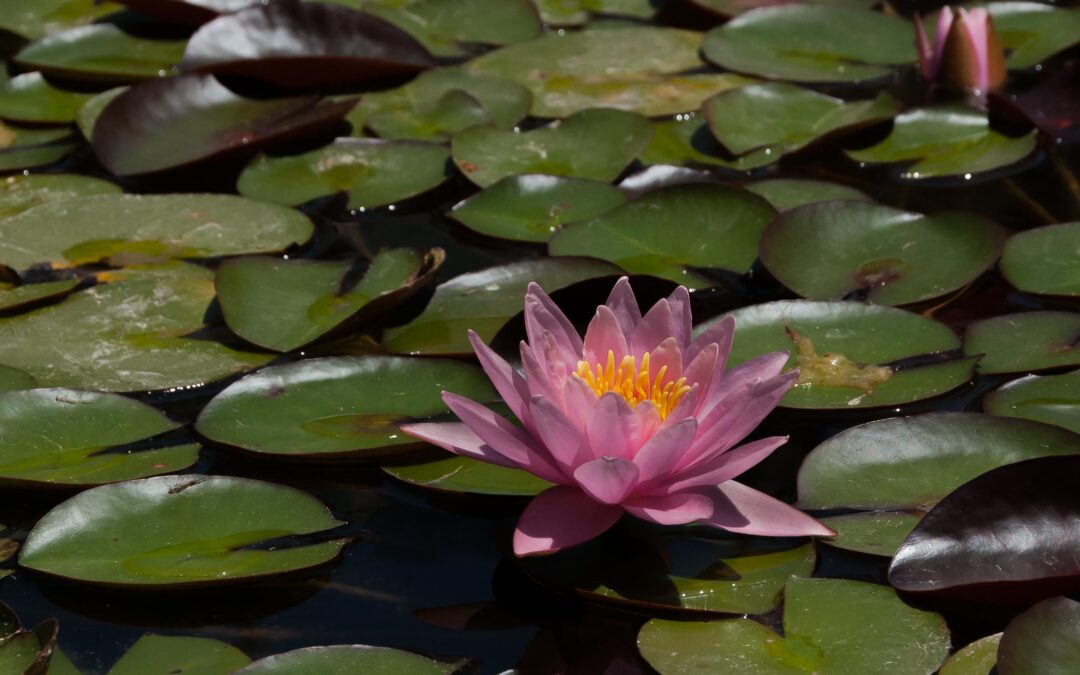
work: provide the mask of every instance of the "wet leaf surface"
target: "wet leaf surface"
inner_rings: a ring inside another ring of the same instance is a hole
[[[877,556],[892,557],[917,523],[921,520],[923,513],[916,511],[873,511],[825,517],[819,520],[838,534],[835,538],[823,540],[824,543],[837,548]]]
[[[1080,364],[1080,312],[1040,311],[1005,315],[983,320],[969,326],[964,337],[964,353],[969,354],[983,354],[978,368],[982,374],[1037,371]]]
[[[1023,418],[1057,425],[1080,434],[1080,369],[1065,374],[1041,376],[1033,375],[1013,380],[987,395],[983,402],[983,410],[994,415]]]

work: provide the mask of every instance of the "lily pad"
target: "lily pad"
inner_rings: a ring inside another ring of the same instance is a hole
[[[286,546],[269,546],[265,543],[279,538],[323,532],[341,524],[319,500],[298,490],[257,480],[220,476],[187,475],[154,477],[97,487],[78,494],[52,509],[32,528],[18,559],[23,567],[67,579],[119,587],[174,588],[259,578],[318,566],[335,558],[347,541],[342,539]]]
[[[589,219],[601,215],[626,202],[626,195],[620,190],[602,182],[537,174],[505,177],[480,193],[456,204],[448,215],[473,230],[491,236],[521,241],[545,242],[568,223]]]
[[[32,207],[47,203],[66,201],[82,197],[104,194],[121,194],[121,188],[112,182],[90,177],[71,174],[34,174],[30,175],[13,175],[0,180],[0,219],[16,215]]]
[[[865,291],[869,302],[888,305],[907,304],[935,298],[957,290],[972,282],[995,263],[1005,243],[1006,231],[994,222],[977,216],[953,212],[929,216],[908,212],[870,202],[842,201],[811,204],[782,214],[766,229],[761,238],[761,261],[782,284],[804,297],[818,299],[842,298],[853,292]]]
[[[632,274],[647,274],[694,286],[703,284],[689,275],[687,267],[718,268],[741,274],[748,272],[757,257],[758,242],[762,232],[776,213],[764,199],[743,190],[713,184],[689,184],[660,188],[591,220],[572,224],[555,234],[548,247],[552,255],[587,255],[610,260]]]
[[[454,361],[370,356],[362,357],[334,357],[306,360],[267,368],[242,379],[222,391],[201,412],[196,424],[197,432],[213,441],[259,454],[311,458],[371,457],[394,453],[418,443],[398,430],[401,424],[450,414],[439,394],[445,389],[476,400],[492,400],[494,394],[486,377],[478,367]]]
[[[129,90],[129,85],[112,88],[91,97],[79,110],[76,117],[76,123],[84,138],[88,140],[92,139],[93,130],[102,112],[115,98]]]
[[[819,518],[822,523],[837,532],[836,538],[821,540],[826,544],[842,549],[877,556],[892,557],[905,539],[922,518],[924,514],[919,511],[872,511]]]
[[[450,177],[449,152],[444,145],[415,141],[389,141],[377,139],[339,138],[329,145],[303,154],[289,157],[275,157],[261,155],[253,160],[240,175],[237,186],[240,193],[253,198],[285,204],[296,205],[321,197],[343,192],[349,193],[349,208],[357,209],[384,206],[427,192],[445,182]]]
[[[987,395],[983,402],[983,410],[994,415],[1021,418],[1057,425],[1080,434],[1080,369],[1065,374],[1044,376],[1032,375],[1014,380]]]
[[[167,636],[148,634],[141,637],[116,663],[109,671],[107,675],[169,675],[182,673],[186,675],[226,675],[251,663],[251,659],[238,649],[226,643],[206,638],[182,636]]]
[[[976,174],[1010,166],[1027,157],[1036,148],[1037,136],[1035,130],[1021,137],[1009,137],[991,129],[985,112],[963,106],[947,106],[912,110],[896,116],[891,134],[878,144],[862,150],[846,151],[847,155],[857,161],[867,163],[904,163],[905,167],[899,175],[904,179],[922,179],[949,176],[963,176],[967,178]]]
[[[936,503],[968,481],[994,468],[1037,457],[1080,453],[1080,436],[1054,426],[1028,421],[971,413],[932,413],[923,415],[880,420],[850,428],[817,446],[804,460],[798,475],[799,507],[806,509],[849,508],[872,509],[901,509],[927,506]]]
[[[392,352],[418,354],[472,354],[472,349],[467,337],[467,330],[474,330],[485,342],[489,342],[508,321],[522,311],[524,294],[529,283],[535,281],[549,293],[578,282],[593,278],[621,274],[620,268],[603,261],[585,258],[542,258],[497,266],[461,275],[439,285],[424,311],[409,324],[385,330],[383,345]]]
[[[7,0],[4,4],[4,11],[0,16],[0,30],[8,31],[28,40],[33,40],[81,25],[88,24],[103,16],[117,11],[122,8],[114,2],[99,2],[95,0]]]
[[[0,313],[7,314],[61,298],[69,294],[80,285],[79,279],[64,279],[55,281],[20,285],[12,288],[0,290]]]
[[[195,25],[199,25],[212,20],[221,14],[238,11],[258,2],[260,0],[117,0],[121,4],[164,21]]]
[[[482,187],[486,187],[507,176],[538,173],[611,182],[625,169],[648,143],[653,130],[646,119],[634,113],[610,109],[591,109],[580,112],[545,127],[521,133],[484,127],[473,127],[455,135],[452,141],[452,153],[455,164],[469,180]]]
[[[264,365],[272,356],[240,351],[203,336],[205,315],[214,297],[213,272],[193,265],[175,263],[161,268],[109,273],[113,281],[72,294],[62,302],[0,321],[0,363],[17,366],[31,374],[42,386],[80,388],[121,392],[158,390],[199,385]]]
[[[939,671],[937,675],[990,675],[997,661],[998,648],[1002,633],[996,633],[977,640],[962,648],[948,658]]]
[[[111,23],[100,23],[74,28],[39,39],[21,50],[13,59],[25,68],[72,79],[96,82],[125,83],[168,77],[176,74],[184,51],[186,40],[153,39],[136,36]]]
[[[1028,673],[1039,673],[1043,675],[1068,675],[1080,658],[1080,602],[1064,597],[1057,597],[1040,602],[1015,618],[1009,623],[1001,637],[998,649],[997,671],[1002,675],[1020,675]]]
[[[363,645],[334,645],[322,647],[309,647],[264,658],[236,672],[235,675],[309,675],[317,673],[369,673],[383,675],[449,675],[458,671],[465,665],[466,661],[450,662],[439,661],[401,650]]]
[[[602,107],[632,111],[648,116],[664,116],[696,110],[705,99],[719,92],[749,82],[746,78],[724,73],[685,73],[704,66],[698,55],[702,37],[698,32],[656,27],[620,27],[558,36],[551,35],[497,50],[472,60],[467,67],[479,72],[516,81],[529,89],[533,96],[531,114],[540,117],[565,117],[589,108]]]
[[[609,15],[647,20],[652,18],[663,4],[664,0],[533,0],[542,20],[545,24],[564,26],[579,26],[587,23],[592,15]]]
[[[0,172],[30,169],[52,164],[68,156],[77,146],[75,138],[68,127],[47,127],[43,128],[21,127],[0,124]]]
[[[967,382],[974,373],[975,359],[952,359],[944,358],[960,347],[960,341],[947,326],[915,314],[893,308],[842,301],[776,301],[735,310],[736,330],[729,364],[733,366],[770,352],[785,351],[791,353],[788,368],[800,368],[800,380],[781,400],[781,406],[797,408],[828,408],[845,409],[893,405],[921,400],[942,394]],[[712,323],[708,321],[694,329],[698,335]]]
[[[313,235],[313,225],[307,217],[291,209],[229,195],[194,194],[144,195],[115,195],[105,194],[43,204],[0,221],[0,263],[19,269],[48,261],[58,266],[78,265],[106,260],[121,263],[160,260],[179,257],[194,258],[277,251],[306,242]]]
[[[93,95],[62,90],[52,85],[38,72],[24,73],[8,80],[0,68],[0,117],[11,120],[36,123],[68,123],[74,121],[78,111]]]
[[[849,186],[823,181],[800,179],[777,178],[752,182],[742,186],[747,190],[764,198],[776,209],[781,212],[789,211],[798,207],[818,202],[839,200],[872,201],[868,195]]]
[[[1080,313],[1057,311],[1041,311],[999,316],[972,323],[966,330],[964,341],[964,354],[983,354],[978,370],[985,374],[1035,371],[1070,366],[1080,365]]]
[[[838,6],[862,9],[869,9],[880,2],[877,0],[798,0],[794,2],[790,0],[690,0],[695,5],[723,17],[734,17],[752,10],[767,7],[795,4],[817,4],[829,6]]]
[[[737,157],[728,157],[729,153],[718,143],[708,128],[703,116],[689,113],[670,119],[653,121],[653,137],[638,158],[644,163],[651,165],[709,166],[738,171],[747,171],[773,163],[773,149],[768,147],[758,149]]]
[[[56,647],[56,638],[60,626],[54,618],[43,622],[31,631],[20,629],[0,640],[0,672],[33,675],[47,672],[52,654]]]
[[[319,133],[335,127],[352,106],[353,102],[321,102],[315,97],[296,97],[276,99],[241,98],[209,75],[190,75],[145,84],[118,95],[100,114],[91,137],[94,150],[100,161],[114,174],[124,176],[148,173],[184,166],[208,159],[251,154],[273,143]]]
[[[507,45],[531,39],[541,34],[541,25],[535,9],[529,0],[414,0],[402,2],[396,0],[386,3],[367,3],[363,9],[396,25],[417,39],[434,54],[445,57],[463,55],[463,46],[472,43],[491,45]]]
[[[853,82],[876,79],[890,74],[896,67],[913,63],[916,59],[914,30],[907,20],[877,12],[847,7],[805,4],[754,9],[708,32],[701,47],[705,58],[727,69],[768,78],[807,82]]]
[[[524,470],[504,467],[456,455],[447,458],[418,464],[383,466],[382,470],[395,478],[420,487],[451,492],[506,496],[534,496],[552,486],[552,484]]]
[[[30,389],[37,387],[37,381],[28,373],[22,370],[9,366],[0,366],[0,392]]]
[[[1020,290],[1038,294],[1080,296],[1080,222],[1047,226],[1014,234],[1007,242],[1000,263],[1002,272],[1008,281]]]
[[[938,614],[912,608],[899,599],[892,588],[852,580],[792,578],[785,588],[784,637],[748,618],[709,622],[679,622],[651,619],[638,634],[638,647],[645,659],[662,675],[773,673],[831,675],[855,673],[888,672],[894,675],[923,675],[935,671],[950,652],[950,635],[943,618]]]
[[[892,118],[899,110],[899,103],[887,93],[880,94],[874,99],[848,102],[809,89],[786,83],[751,84],[720,94],[706,101],[703,110],[712,134],[730,151],[738,156],[770,149],[769,158],[775,162],[785,155],[795,152],[820,139],[843,130],[852,130]]]

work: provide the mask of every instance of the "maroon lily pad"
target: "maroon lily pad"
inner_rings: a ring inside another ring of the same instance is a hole
[[[933,594],[997,604],[1024,603],[1080,589],[1080,500],[1076,479],[1080,472],[1080,454],[1037,458],[1004,466],[985,473],[961,486],[940,501],[912,531],[893,559],[888,575],[890,583],[901,591]]]
[[[164,21],[189,25],[200,25],[212,20],[221,14],[237,11],[259,3],[259,0],[114,0],[114,1]]]
[[[298,0],[278,0],[270,4],[253,7],[220,17],[204,25],[193,34],[187,45],[181,66],[187,72],[212,72],[253,78],[283,87],[310,90],[386,80],[414,74],[437,65],[428,51],[410,35],[387,21],[343,6],[319,3],[303,3]]]
[[[117,176],[138,175],[189,165],[214,157],[254,154],[272,143],[316,135],[328,131],[338,124],[353,105],[353,101],[330,103],[313,96],[255,100],[239,96],[208,75],[190,75],[139,85],[120,95],[105,108],[94,127],[92,145],[101,163]]]
[[[1004,107],[1006,114],[1013,113],[1023,117],[1051,137],[1069,143],[1080,142],[1080,63],[1074,63],[1015,98],[1007,98],[1003,96],[993,97],[992,102]]]

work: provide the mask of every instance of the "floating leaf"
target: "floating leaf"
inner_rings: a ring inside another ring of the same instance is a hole
[[[846,7],[795,4],[751,10],[709,32],[705,37],[702,48],[705,58],[727,69],[768,78],[808,82],[850,82],[881,78],[891,73],[895,67],[912,63],[916,60],[914,31],[910,23],[900,18],[877,12]]]
[[[1080,9],[1074,8],[1056,7],[1038,2],[1008,1],[980,3],[974,5],[985,7],[990,13],[1002,46],[1007,54],[1005,65],[1011,70],[1024,69],[1034,66],[1080,41]],[[936,35],[936,21],[929,15],[924,22],[931,44]]]
[[[75,138],[67,127],[49,128],[18,127],[0,124],[0,172],[30,169],[52,164],[66,157],[76,146]]]
[[[819,518],[822,523],[837,532],[836,538],[821,540],[826,544],[842,549],[877,556],[892,557],[905,539],[921,519],[924,514],[918,511],[872,511]]]
[[[979,321],[968,326],[964,340],[964,354],[983,354],[978,370],[987,374],[1043,370],[1060,367],[1080,365],[1080,313],[1057,311],[1040,311],[999,316]]]
[[[829,6],[838,6],[862,9],[869,9],[878,3],[878,0],[800,0],[796,3],[791,0],[690,0],[693,4],[706,10],[713,12],[722,17],[733,17],[758,8],[788,5],[792,4],[818,4]]]
[[[1080,221],[1042,227],[1014,234],[1006,244],[1000,264],[1002,272],[1008,281],[1020,290],[1040,294],[1080,296],[1080,244]]]
[[[299,675],[321,673],[369,673],[383,675],[449,675],[459,670],[465,665],[466,661],[450,662],[437,661],[413,653],[389,648],[360,645],[335,645],[323,647],[309,647],[264,658],[236,672],[235,675]]]
[[[476,43],[492,45],[507,45],[531,39],[540,34],[541,26],[535,9],[529,0],[413,0],[404,2],[393,1],[384,4],[365,4],[364,9],[394,24],[412,35],[436,55],[445,57],[462,55],[462,43]]]
[[[1002,634],[998,633],[977,640],[962,648],[948,658],[939,670],[937,675],[988,675],[992,672],[997,660],[998,645]]]
[[[728,154],[718,143],[707,127],[704,117],[689,113],[681,118],[653,121],[653,138],[638,158],[645,164],[656,165],[714,166],[737,171],[747,171],[773,163],[772,148],[764,148],[730,159],[724,156]]]
[[[20,629],[0,641],[0,672],[27,675],[36,675],[47,671],[52,653],[56,645],[56,639],[59,628],[56,619],[50,619],[43,622],[31,631]]]
[[[651,19],[665,0],[534,0],[542,21],[547,24],[565,26],[579,26],[588,22],[592,14],[621,16],[639,19]]]
[[[182,673],[186,675],[227,675],[251,663],[251,659],[238,649],[226,643],[206,638],[182,636],[168,636],[145,634],[131,647],[109,671],[108,675],[166,675]]]
[[[241,379],[221,392],[201,412],[195,428],[210,440],[258,454],[312,458],[369,457],[393,453],[416,444],[416,440],[400,432],[399,424],[450,414],[439,394],[446,389],[476,400],[491,400],[494,396],[487,379],[476,366],[453,361],[374,356],[366,357],[334,357],[306,360],[267,368]]]
[[[7,391],[31,389],[37,386],[36,380],[26,372],[13,367],[0,365],[0,391],[6,392]]]
[[[507,496],[534,496],[553,485],[524,470],[495,465],[465,457],[455,455],[447,458],[418,464],[383,466],[382,470],[395,478],[420,487],[457,493],[468,493]]]
[[[1028,673],[1039,673],[1043,675],[1069,675],[1080,659],[1080,602],[1064,597],[1057,597],[1040,602],[1015,618],[1010,622],[1001,636],[997,654],[997,670],[1002,675],[1020,675]]]
[[[127,86],[120,86],[102,92],[91,97],[79,110],[76,117],[76,123],[84,138],[88,140],[92,139],[93,130],[102,112],[113,100],[131,88]]]
[[[114,2],[100,2],[96,0],[4,0],[4,11],[0,16],[0,29],[11,32],[27,40],[34,40],[73,27],[90,23],[103,16],[115,12],[122,8]]]
[[[21,285],[13,288],[0,290],[0,312],[10,313],[61,298],[69,294],[79,286],[79,279],[65,279],[55,281]]]
[[[481,187],[486,187],[507,176],[534,173],[593,179],[608,182],[613,181],[647,144],[651,135],[651,128],[647,120],[637,114],[609,109],[589,109],[545,127],[521,133],[484,127],[473,127],[455,135],[452,141],[453,160],[467,178]]]
[[[66,201],[82,197],[104,194],[121,194],[121,189],[116,184],[96,178],[71,174],[35,174],[31,175],[13,175],[0,180],[0,219],[16,215],[35,206],[47,203]]]
[[[650,274],[691,286],[712,285],[692,277],[687,267],[718,268],[741,274],[748,271],[756,258],[759,237],[776,212],[762,198],[739,189],[709,184],[689,184],[661,188],[591,220],[573,224],[554,234],[548,247],[552,255],[589,255],[611,261],[633,274]]]
[[[0,68],[0,117],[11,120],[36,123],[66,123],[74,121],[77,112],[92,95],[62,90],[52,85],[38,72],[24,73],[8,80]]]
[[[949,632],[941,615],[908,607],[887,587],[852,580],[792,578],[785,588],[784,638],[758,622],[745,618],[711,622],[680,622],[652,619],[640,631],[637,644],[643,656],[662,675],[698,673],[725,674],[767,673],[837,675],[852,673],[888,672],[894,675],[923,675],[935,671],[951,650]]]
[[[839,184],[815,180],[779,178],[752,182],[743,186],[743,188],[764,198],[778,211],[783,212],[805,205],[818,202],[838,200],[872,201],[870,197],[855,188]]]
[[[1057,425],[1080,434],[1080,369],[1063,375],[1040,376],[1032,375],[1012,381],[987,395],[983,402],[983,410],[994,415],[1023,418]]]
[[[1036,132],[1032,132],[1020,137],[1009,137],[991,129],[985,112],[962,106],[913,109],[896,117],[893,129],[889,136],[878,144],[866,149],[846,152],[853,159],[860,162],[879,163],[905,163],[906,167],[899,176],[905,179],[919,179],[961,175],[967,178],[971,175],[1009,166],[1027,157],[1036,147]]]
[[[1073,143],[1080,141],[1080,64],[1073,63],[1018,96],[1001,97],[993,99],[995,104],[1003,104],[1008,109],[1014,110],[1047,135],[1062,142]]]
[[[32,528],[18,559],[23,567],[67,579],[116,586],[175,588],[264,577],[321,565],[336,557],[347,540],[272,547],[264,543],[278,538],[322,532],[340,525],[320,501],[296,489],[250,479],[219,476],[188,475],[155,477],[97,487],[78,494],[52,509]]]
[[[577,258],[542,258],[497,266],[461,275],[439,285],[425,310],[411,322],[403,326],[389,329],[384,334],[384,346],[392,352],[418,354],[471,354],[472,350],[466,332],[473,329],[487,343],[513,317],[521,312],[525,292],[529,282],[536,282],[549,293],[586,279],[620,274],[621,269],[600,260]]]
[[[977,216],[952,212],[929,216],[898,210],[871,202],[843,201],[812,204],[782,214],[766,229],[761,238],[761,261],[782,284],[804,297],[819,299],[841,298],[856,291],[865,291],[869,300],[877,304],[900,305],[931,299],[957,290],[970,283],[992,266],[1002,250],[1006,236],[1005,230],[992,221]]]
[[[168,77],[175,74],[184,52],[185,40],[153,39],[136,36],[109,22],[74,28],[42,38],[22,49],[14,58],[17,63],[26,68],[81,81],[121,83]]]
[[[238,11],[257,3],[260,0],[116,0],[120,3],[138,11],[165,21],[187,24],[198,25],[212,20],[221,14]]]
[[[415,141],[388,141],[377,139],[339,138],[329,145],[303,154],[289,157],[259,156],[250,163],[239,177],[237,187],[241,194],[266,201],[296,205],[321,197],[343,192],[349,192],[349,208],[357,209],[383,206],[421,194],[438,186],[449,178],[449,152],[444,145]]]

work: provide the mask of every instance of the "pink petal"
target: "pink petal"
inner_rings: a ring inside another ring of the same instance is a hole
[[[632,515],[643,520],[663,525],[681,525],[711,518],[714,512],[713,500],[704,495],[696,493],[676,493],[676,494],[648,497],[635,497],[625,502],[622,507]]]
[[[731,449],[692,467],[689,471],[679,474],[668,487],[669,491],[678,492],[704,486],[715,486],[736,477],[765,459],[789,439],[785,437],[768,437]]]
[[[608,456],[628,459],[632,458],[636,448],[633,442],[635,434],[634,412],[622,397],[614,393],[608,393],[601,396],[594,407],[592,417],[587,422],[586,431],[593,458]]]
[[[768,380],[780,374],[788,361],[790,354],[786,352],[773,352],[755,358],[728,370],[718,382],[714,381],[701,406],[699,412],[700,417],[706,415],[715,407],[724,401],[733,393],[739,391],[749,383],[758,380]]]
[[[714,514],[704,523],[737,533],[761,536],[790,537],[816,536],[831,537],[837,534],[806,514],[770,496],[734,481],[727,481],[713,490],[703,493],[713,498]]]
[[[574,468],[593,459],[586,436],[551,401],[538,396],[530,400],[530,412],[537,425],[537,435],[557,464],[568,476],[573,474]]]
[[[473,331],[469,329],[468,336],[481,366],[502,398],[516,417],[523,422],[526,426],[531,428],[531,421],[525,402],[528,395],[528,387],[524,379],[503,359],[484,343],[482,339]]]
[[[415,423],[400,426],[402,432],[456,454],[496,465],[512,468],[523,468],[520,464],[496,451],[492,446],[488,445],[463,423]]]
[[[662,368],[666,367],[664,381],[674,381],[683,376],[683,360],[682,351],[675,337],[669,337],[664,340],[654,349],[650,353],[650,375],[655,380]]]
[[[529,343],[538,344],[544,331],[550,331],[560,346],[576,358],[582,353],[582,340],[569,320],[537,283],[530,283],[525,296],[525,320]]]
[[[578,430],[584,433],[586,428],[587,420],[592,417],[592,412],[598,399],[596,393],[578,376],[573,375],[567,378],[564,389],[564,403],[562,411]]]
[[[635,296],[629,283],[628,278],[624,276],[617,281],[605,303],[614,313],[625,336],[630,336],[643,318]]]
[[[606,368],[607,364],[609,351],[613,352],[616,368],[628,352],[627,343],[618,319],[612,310],[605,306],[599,306],[585,333],[583,352],[583,359],[594,369],[599,364],[601,369]]]
[[[683,464],[680,468],[688,468],[726,451],[756,428],[775,407],[797,378],[799,373],[792,371],[752,385],[744,396],[749,404],[733,409],[734,414],[726,414],[723,423],[718,422],[703,432],[699,432],[698,438],[690,452],[695,458],[688,464]]]
[[[553,553],[559,550],[582,543],[603,533],[618,521],[623,511],[620,507],[597,503],[575,487],[555,486],[541,493],[530,502],[518,522],[513,541],[515,556],[526,556]]]
[[[674,335],[673,317],[670,305],[666,299],[660,299],[646,314],[635,330],[630,339],[630,352],[640,360],[641,355],[656,348],[662,341]]]
[[[731,433],[732,424],[741,417],[753,402],[750,392],[754,383],[747,383],[740,389],[732,393],[710,411],[706,416],[697,418],[699,422],[697,436],[691,447],[676,463],[675,471],[680,472],[697,462],[732,446],[742,438]]]
[[[678,286],[667,299],[672,313],[672,323],[673,331],[672,335],[676,338],[678,345],[681,350],[687,349],[691,343],[692,333],[692,320],[689,291],[685,286]]]
[[[633,415],[630,421],[630,430],[629,435],[632,454],[636,454],[644,443],[654,435],[661,427],[663,423],[658,410],[652,401],[645,401],[632,408]]]
[[[943,55],[946,41],[950,32],[954,19],[954,14],[952,10],[949,6],[943,6],[939,12],[935,32],[935,37],[933,50],[929,65],[929,72],[928,79],[933,79],[937,77],[940,69],[941,60]]]
[[[607,504],[620,504],[638,483],[639,468],[633,463],[624,459],[609,457],[602,457],[579,466],[574,472],[574,477],[584,492],[597,501]]]
[[[934,51],[929,42],[921,16],[916,12],[913,17],[916,34],[916,49],[921,73],[924,79],[928,80],[933,80],[936,74],[932,71]]]
[[[722,373],[722,364],[718,364],[719,346],[714,343],[701,350],[685,368],[683,374],[688,384],[692,386],[697,385],[700,391],[706,393],[711,390],[714,379],[718,380]],[[697,412],[696,406],[693,411]]]
[[[641,446],[633,460],[640,470],[640,482],[645,483],[668,473],[674,466],[676,462],[687,450],[693,442],[697,432],[697,420],[690,418],[686,418],[661,429]]]
[[[715,343],[718,347],[718,367],[722,369],[727,360],[731,347],[734,335],[735,321],[734,317],[730,315],[725,315],[711,325],[691,343],[684,353],[684,359],[689,362],[694,360],[705,348]]]
[[[553,401],[562,401],[562,389],[556,387],[550,374],[537,357],[537,350],[523,340],[520,344],[520,359],[530,396],[538,395]]]
[[[988,28],[989,14],[985,8],[974,8],[972,9],[959,9],[959,16],[962,27],[968,38],[971,52],[974,58],[975,73],[971,73],[971,79],[977,89],[982,92],[986,92],[990,87],[988,44]]]

